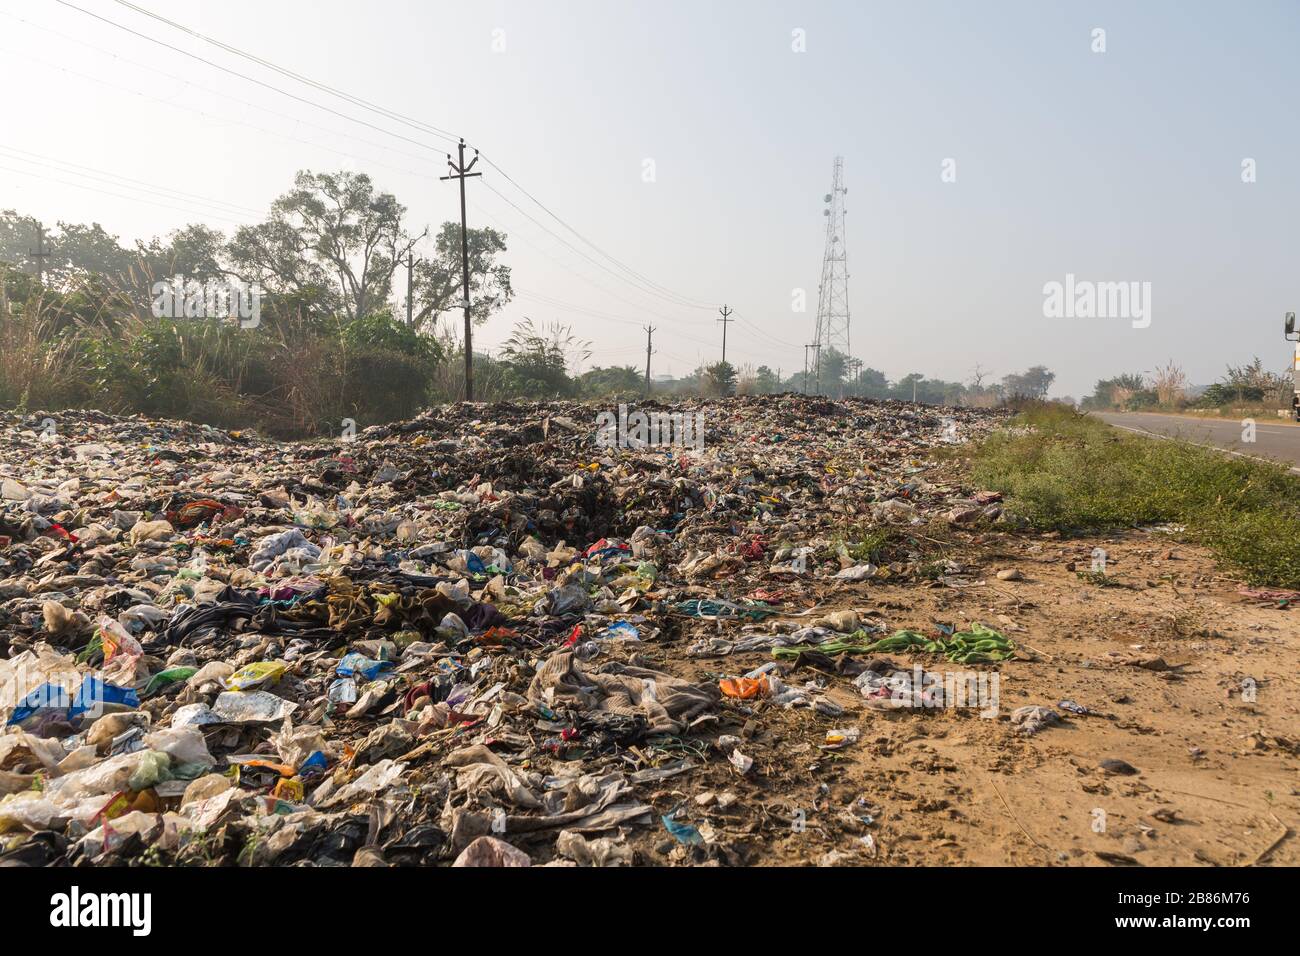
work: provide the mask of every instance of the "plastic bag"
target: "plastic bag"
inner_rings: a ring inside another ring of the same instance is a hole
[[[127,785],[130,790],[139,791],[150,788],[161,782],[171,778],[170,770],[171,760],[167,754],[160,751],[144,751],[142,756],[136,767],[127,780]]]
[[[49,829],[52,821],[60,815],[60,808],[41,792],[30,790],[0,798],[0,833],[23,829],[34,831]]]
[[[132,636],[114,619],[106,615],[101,615],[98,621],[99,633],[105,664],[111,662],[119,653],[128,657],[137,658],[143,655],[143,648],[136,639]]]
[[[199,764],[209,768],[217,763],[209,752],[203,733],[194,726],[162,728],[144,737],[144,744],[152,750],[164,753],[169,757],[174,765],[190,765]]]
[[[746,677],[732,678],[725,678],[719,681],[720,690],[725,696],[737,699],[746,700],[767,696],[771,693],[771,686],[766,676],[755,679]]]
[[[140,706],[139,696],[133,688],[114,685],[92,676],[87,676],[84,680],[74,696],[68,711],[69,720],[89,714],[96,717],[102,714],[106,704],[133,710]]]
[[[296,710],[298,705],[263,691],[244,692],[228,691],[219,695],[213,705],[212,710],[223,723],[250,723],[279,721]]]
[[[345,655],[336,666],[336,674],[342,677],[354,677],[359,676],[372,681],[383,671],[392,667],[392,662],[372,660],[356,652]]]
[[[263,661],[249,664],[236,671],[227,678],[225,682],[227,689],[234,691],[245,691],[276,684],[286,671],[285,665],[277,661]]]

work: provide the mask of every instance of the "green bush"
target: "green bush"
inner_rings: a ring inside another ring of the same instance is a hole
[[[372,349],[404,355],[423,362],[433,362],[440,356],[441,350],[436,340],[420,334],[394,318],[389,312],[379,312],[351,322],[343,327],[341,337],[343,345],[351,349]]]
[[[384,348],[368,347],[351,351],[347,358],[346,378],[340,382],[340,393],[351,397],[351,417],[362,423],[370,424],[410,418],[428,403],[429,366],[427,360],[405,353]]]
[[[1059,406],[1037,406],[1021,412],[1006,429],[989,437],[976,452],[973,475],[982,485],[1005,493],[1010,508],[1039,529],[1083,533],[1170,523],[1186,526],[1186,537],[1209,547],[1222,562],[1243,572],[1252,583],[1300,588],[1300,481],[1283,466],[1223,454],[1190,444],[1125,435],[1096,419]]]

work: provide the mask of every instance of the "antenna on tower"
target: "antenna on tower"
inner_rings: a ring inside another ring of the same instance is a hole
[[[815,340],[817,348],[816,375],[816,390],[820,394],[821,358],[825,349],[834,349],[846,358],[850,355],[850,317],[845,230],[846,208],[843,200],[848,188],[844,185],[843,156],[834,159],[832,189],[824,197],[825,206],[823,213],[827,220],[826,240],[820,285]]]

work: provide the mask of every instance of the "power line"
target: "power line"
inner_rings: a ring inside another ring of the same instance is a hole
[[[642,309],[640,305],[606,288],[549,253],[526,235],[520,232],[515,231],[510,233],[512,239],[519,239],[556,265],[600,291],[635,308]],[[470,206],[491,221],[504,229],[508,227],[484,208],[471,201]],[[625,320],[638,325],[640,320]]]
[[[503,194],[489,183],[485,181],[484,187],[506,203],[517,212],[579,256],[615,279],[627,283],[639,292],[667,300],[671,304],[681,308],[679,303],[675,302],[660,294],[643,288],[633,283],[625,277],[620,275],[582,251],[549,228],[521,208],[508,197]]]
[[[511,238],[519,240],[574,277],[583,281],[598,291],[630,306],[642,314],[668,322],[696,327],[698,323],[691,319],[671,316],[650,310],[601,284],[553,255],[521,231],[510,230]],[[515,297],[533,299],[549,307],[618,323],[641,326],[642,320],[571,303],[545,294],[514,288]],[[485,181],[482,185],[489,189],[518,212],[554,238],[559,239],[554,233],[548,230],[498,191],[494,189]],[[469,205],[477,212],[503,229],[510,229],[487,209],[470,200]],[[712,344],[705,340],[674,331],[674,337],[708,346]],[[577,254],[582,255],[581,250],[574,250]]]
[[[180,104],[73,70],[55,65],[39,58],[11,51],[11,55],[20,56],[42,64],[45,68],[57,70],[82,79],[175,109],[193,113],[203,117],[224,123],[233,123],[285,141],[316,147],[359,162],[376,165],[422,179],[432,179],[431,174],[409,169],[339,149],[317,141],[289,135],[239,119]],[[193,88],[231,99],[235,102],[258,109],[294,122],[312,127],[407,156],[413,155],[399,150],[315,124],[200,86]],[[170,78],[179,79],[171,74],[154,71]]]
[[[630,325],[642,324],[637,320],[572,304],[547,295],[531,291],[515,290],[515,297],[535,300],[546,306],[582,315]],[[711,349],[715,343],[672,330],[672,339],[690,342],[701,346],[705,349]],[[620,350],[602,350],[602,354],[613,354]],[[665,356],[681,358],[662,351]],[[661,354],[662,350],[656,349],[654,354]]]
[[[591,317],[604,319],[625,324],[640,325],[641,321],[576,305],[534,292],[516,292],[516,295],[536,299],[549,306],[564,309]],[[683,334],[673,330],[674,338],[692,342],[707,347],[712,347],[713,343],[706,340]]]
[[[29,21],[1,9],[0,16],[4,16],[30,27],[46,32],[100,53],[115,60],[181,83],[193,89],[208,93],[298,124],[305,125],[334,135],[346,137],[376,148],[385,150],[423,162],[427,158],[406,151],[396,146],[377,142],[317,124],[213,88],[194,83],[191,79],[164,71],[47,26]],[[40,62],[45,62],[47,67],[58,69],[83,78],[142,96],[147,96],[137,91],[104,82],[98,78],[66,69],[34,57],[26,57]],[[190,107],[182,107],[167,100],[158,99],[157,101],[183,109],[194,109]],[[251,126],[264,132],[274,133],[261,127]],[[385,165],[378,160],[366,160],[381,165]],[[296,139],[293,141],[310,143],[310,141]],[[400,167],[388,167],[408,172]],[[228,122],[241,122],[224,118]],[[203,115],[209,114],[199,111]]]
[[[603,318],[612,321],[630,324],[640,324],[639,320],[629,318],[606,312],[594,310],[584,306],[580,306],[534,292],[520,292],[516,290],[516,295],[537,299],[546,304],[560,307],[596,318]],[[709,348],[713,344],[706,340],[681,333],[674,330],[673,337],[696,343]],[[801,346],[774,340],[778,346],[786,346],[797,349]],[[689,320],[676,320],[671,317],[661,317],[668,321],[691,321]],[[573,273],[579,278],[588,278],[578,273]],[[732,314],[739,317],[740,314],[732,310]],[[765,334],[761,329],[754,329],[761,334]],[[602,286],[595,286],[605,292]],[[729,320],[735,322],[736,318]],[[647,314],[658,315],[653,313]]]
[[[516,295],[534,299],[552,308],[559,308],[592,317],[621,323],[641,325],[640,321],[616,314],[581,306],[538,293],[517,290]],[[78,183],[66,181],[11,167],[0,167],[19,173],[68,185],[109,196],[126,199],[141,201],[136,197],[100,189]],[[40,157],[46,161],[62,163],[72,166],[82,166],[26,150],[19,150],[15,147],[11,147],[0,145],[0,150],[13,150]],[[188,210],[165,203],[154,202],[150,204],[190,214],[199,213],[206,215],[213,215],[205,210]],[[707,347],[710,343],[702,339],[680,333],[674,333],[675,337]],[[84,173],[73,172],[69,174],[91,178],[97,178]],[[131,182],[143,182],[138,180],[132,180],[128,177],[117,177]],[[684,322],[688,320],[663,317],[671,321],[679,321]],[[637,351],[639,346],[621,351]],[[587,279],[579,273],[574,272],[578,278]],[[105,175],[112,176],[116,175],[105,171]],[[607,292],[603,287],[596,285],[597,288]],[[140,187],[128,186],[123,187],[134,189]],[[95,167],[83,166],[87,169],[95,169]],[[33,162],[22,158],[22,162]],[[119,185],[110,181],[109,185]],[[230,222],[236,222],[236,220],[225,219]],[[619,350],[614,350],[611,354],[616,354]],[[102,182],[109,182],[101,179]]]
[[[785,341],[769,333],[756,324],[754,321],[748,319],[742,314],[737,312],[736,315],[740,322],[742,323],[753,332],[768,339],[775,344],[792,349],[797,349],[801,347],[800,344]]]
[[[0,166],[3,170],[85,190],[130,201],[153,205],[194,216],[213,218],[239,225],[240,221],[203,210],[186,209],[144,198],[105,190],[24,170],[6,166]]]
[[[113,185],[121,185],[170,199],[187,199],[216,207],[221,211],[230,212],[249,212],[260,215],[260,210],[212,199],[194,194],[161,186],[154,186],[142,180],[138,180],[92,167],[52,157],[0,143],[0,152],[19,154],[36,157],[36,160],[27,158],[23,155],[13,155],[5,157],[23,162],[33,163],[37,160],[74,168],[58,171],[93,179]],[[77,172],[80,168],[91,172]],[[121,180],[120,184],[112,180]]]
[[[207,36],[125,0],[115,0],[121,5],[219,48],[350,103],[439,138],[455,140],[454,134],[421,120],[417,120],[278,65],[226,43]],[[680,307],[710,309],[714,307],[676,292],[650,279],[603,250],[533,195],[484,153],[481,158],[506,180],[557,222],[602,256],[648,287],[648,291],[672,302]],[[157,43],[226,72],[347,119],[426,148],[434,148],[427,145],[297,96],[273,85],[238,72],[88,11],[64,0],[55,0],[61,4],[152,42]]]
[[[680,307],[710,308],[655,282],[603,250],[543,203],[489,157],[482,156],[501,176],[557,222],[602,256],[639,281],[642,285],[614,272],[587,256],[494,189],[497,195],[545,232],[604,271],[642,293],[656,296]],[[246,52],[157,15],[137,5],[117,0],[120,4],[175,29],[333,96],[343,99],[349,103],[443,139],[451,139],[447,131],[380,106]],[[62,5],[135,36],[249,82],[344,119],[431,151],[435,147],[292,93],[275,85],[230,68],[63,0],[56,0]]]
[[[135,36],[166,48],[219,70],[331,114],[431,151],[442,152],[440,148],[413,139],[289,92],[278,87],[195,54],[75,5],[65,0],[55,0],[55,2]],[[451,139],[447,135],[438,138]]]
[[[217,47],[225,51],[255,63],[265,68],[361,107],[425,132],[437,135],[454,143],[460,138],[455,133],[406,116],[284,67],[258,56],[206,35],[125,0],[116,0],[120,5]]]
[[[510,176],[486,154],[482,157],[486,163],[499,172],[504,179],[511,184],[544,211],[585,243],[607,259],[648,285],[663,291],[661,297],[679,300],[675,304],[684,307],[703,309],[713,309],[712,305],[693,300],[689,297],[678,294],[650,280],[602,250],[546,206]]]

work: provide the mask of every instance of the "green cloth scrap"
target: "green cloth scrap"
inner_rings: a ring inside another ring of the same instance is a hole
[[[832,655],[843,653],[869,653],[874,648],[872,644],[854,640],[854,635],[847,637],[830,641],[817,645],[798,645],[772,648],[772,656],[779,659],[792,659],[809,650],[814,650],[825,654]]]
[[[866,632],[858,631],[848,637],[829,641],[819,645],[773,648],[772,657],[783,659],[795,658],[805,650],[814,650],[831,655],[843,653],[899,653],[913,649],[929,653],[941,653],[954,663],[991,663],[1006,660],[1014,656],[1015,644],[998,632],[981,624],[975,624],[969,630],[956,633],[949,639],[932,639],[912,630],[900,630],[889,636],[873,642],[864,643]]]

